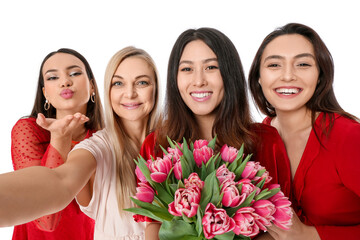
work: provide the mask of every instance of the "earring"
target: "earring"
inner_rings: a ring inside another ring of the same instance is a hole
[[[95,102],[95,93],[94,91],[90,97],[90,99],[94,104]]]
[[[51,105],[47,99],[45,101],[44,108],[46,111],[49,110]]]

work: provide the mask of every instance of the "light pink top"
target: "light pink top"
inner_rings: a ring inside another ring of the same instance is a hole
[[[106,129],[103,129],[93,134],[91,138],[85,140],[75,146],[74,149],[85,149],[92,153],[97,162],[96,174],[94,182],[92,198],[88,206],[80,206],[81,210],[87,215],[95,220],[95,228],[94,239],[100,240],[132,240],[145,239],[145,223],[136,223],[133,219],[133,213],[125,212],[120,216],[118,209],[116,194],[116,172],[115,168],[116,164],[114,154]],[[129,195],[129,201],[127,204],[126,208],[133,207]]]

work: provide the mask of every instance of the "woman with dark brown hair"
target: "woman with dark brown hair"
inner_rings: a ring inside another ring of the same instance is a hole
[[[11,134],[12,144],[11,148],[13,167],[17,170],[33,166],[45,166],[49,168],[54,168],[64,163],[71,148],[80,141],[89,137],[96,131],[103,127],[102,107],[94,76],[86,59],[76,51],[64,48],[48,54],[41,64],[36,96],[33,109],[29,117],[21,118],[14,126]],[[28,223],[14,227],[13,239],[93,239],[94,221],[81,212],[74,199],[64,210],[53,214],[44,216]],[[54,126],[47,131],[36,123],[37,116],[41,122],[46,118],[60,119],[64,118],[70,127],[68,134],[58,135]]]
[[[276,239],[358,239],[360,234],[360,185],[358,179],[360,172],[360,125],[357,118],[346,112],[342,109],[336,99],[333,88],[334,68],[332,57],[324,42],[314,30],[307,26],[295,23],[291,23],[275,30],[266,37],[259,48],[250,70],[249,79],[251,92],[259,109],[267,116],[264,123],[277,129],[285,145],[289,159],[291,171],[287,173],[293,180],[292,186],[293,204],[298,217],[294,214],[293,225],[289,231],[282,230],[274,226],[269,228],[269,233]]]
[[[261,124],[255,124],[252,120],[250,113],[247,94],[247,88],[242,65],[237,50],[229,38],[221,32],[212,28],[188,29],[180,35],[174,45],[169,59],[165,108],[163,118],[156,131],[148,136],[144,141],[141,153],[145,159],[150,159],[150,155],[162,155],[159,145],[166,148],[168,144],[166,136],[180,143],[183,138],[193,141],[200,139],[209,140],[217,136],[216,145],[218,152],[221,146],[227,144],[239,149],[243,143],[246,153],[254,153],[253,160],[259,161],[269,172],[273,183],[280,183],[285,194],[289,194],[290,178],[286,179],[281,173],[287,171],[289,166],[280,162],[286,163],[286,153],[282,142],[275,128]],[[148,229],[155,228],[156,224],[150,224]]]

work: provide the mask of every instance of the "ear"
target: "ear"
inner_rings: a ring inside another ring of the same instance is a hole
[[[92,78],[90,81],[90,95],[94,94],[92,93],[95,92],[94,81]]]
[[[42,91],[45,98],[46,99],[47,99],[46,94],[45,88],[43,86]]]
[[[261,87],[261,78],[260,79],[259,77],[258,82]]]

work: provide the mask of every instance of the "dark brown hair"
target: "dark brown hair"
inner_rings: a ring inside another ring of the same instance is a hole
[[[356,118],[342,109],[336,99],[333,88],[334,74],[334,66],[331,54],[325,44],[317,33],[311,27],[296,23],[289,23],[282,27],[276,29],[268,35],[265,38],[261,44],[255,56],[250,69],[248,81],[253,98],[261,112],[270,117],[277,116],[274,107],[268,102],[263,93],[260,85],[258,81],[260,77],[260,70],[261,60],[264,50],[269,43],[279,36],[293,34],[298,34],[306,38],[313,46],[316,60],[319,70],[319,80],[314,93],[310,100],[306,103],[306,107],[311,110],[312,126],[314,126],[317,111],[318,112],[324,112],[330,120],[330,126],[328,130],[330,131],[334,121],[334,117],[333,113],[337,113],[344,116],[355,120]],[[322,126],[324,126],[326,117],[323,120]],[[325,133],[327,131],[323,129]]]
[[[166,135],[172,139],[180,142],[183,138],[194,141],[199,138],[198,124],[195,119],[194,114],[182,99],[177,86],[177,77],[180,59],[186,45],[190,42],[196,40],[201,40],[214,52],[217,58],[221,75],[223,80],[224,90],[224,96],[216,110],[217,114],[213,125],[212,132],[213,137],[217,134],[217,146],[219,147],[226,143],[234,147],[239,148],[244,142],[246,150],[253,151],[253,134],[249,131],[252,121],[250,114],[247,92],[247,86],[241,61],[237,51],[230,39],[221,32],[212,28],[188,29],[180,35],[176,41],[171,52],[168,65],[167,85],[166,89],[164,114],[163,119],[158,127],[158,143],[163,146],[167,146]]]
[[[89,64],[85,58],[81,54],[74,50],[66,48],[62,48],[58,50],[50,53],[49,53],[44,59],[40,67],[40,71],[39,75],[36,95],[33,108],[30,117],[37,118],[38,113],[42,113],[45,117],[50,118],[56,118],[56,109],[52,106],[47,110],[44,109],[45,100],[46,100],[43,94],[44,80],[42,71],[45,63],[49,58],[58,53],[63,53],[72,55],[79,59],[84,64],[89,81],[91,82],[94,88],[95,96],[95,103],[89,100],[87,104],[87,110],[86,115],[90,120],[84,124],[86,128],[96,130],[104,128],[101,100],[99,94],[98,89],[93,73]]]

